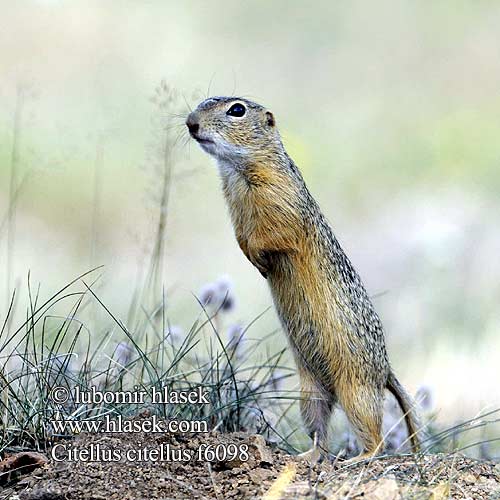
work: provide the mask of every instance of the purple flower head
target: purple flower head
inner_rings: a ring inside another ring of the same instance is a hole
[[[234,295],[232,291],[233,285],[231,278],[227,275],[223,275],[217,279],[216,284],[219,295],[220,305],[221,310],[228,312],[234,309],[235,303],[235,299]]]
[[[415,396],[416,401],[420,406],[421,409],[425,412],[431,412],[434,408],[434,399],[433,392],[430,386],[425,385],[421,385],[418,389]]]
[[[219,300],[219,293],[218,288],[215,283],[207,283],[201,288],[199,293],[198,298],[203,306],[214,306]]]
[[[130,344],[124,341],[118,343],[113,356],[116,362],[123,367],[129,364],[133,354],[133,350]]]

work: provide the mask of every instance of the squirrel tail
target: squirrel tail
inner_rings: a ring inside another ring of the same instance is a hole
[[[392,370],[390,370],[387,382],[386,387],[395,397],[404,415],[404,417],[408,430],[409,438],[411,442],[413,452],[418,453],[420,450],[420,441],[419,436],[421,428],[417,414],[415,410],[415,403],[397,379]]]

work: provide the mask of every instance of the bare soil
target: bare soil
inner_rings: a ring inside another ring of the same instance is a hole
[[[62,444],[79,450],[99,446],[100,450],[119,450],[122,455],[128,450],[153,449],[169,444],[172,449],[184,449],[196,457],[200,447],[224,445],[248,446],[248,460],[225,459],[208,462],[194,459],[184,462],[169,460],[130,461],[121,459],[117,462],[70,460],[58,462],[48,454],[46,463],[36,455],[36,467],[23,467],[30,472],[19,474],[23,470],[7,472],[8,463],[4,460],[4,472],[0,474],[4,484],[0,488],[0,499],[23,500],[70,500],[247,499],[259,498],[274,499],[391,499],[437,500],[447,498],[500,500],[500,464],[476,461],[461,455],[394,456],[376,459],[368,463],[324,462],[313,465],[267,444],[261,436],[241,433],[225,434],[216,433],[187,435],[133,433],[129,434],[84,434]],[[11,456],[10,465],[16,461]]]

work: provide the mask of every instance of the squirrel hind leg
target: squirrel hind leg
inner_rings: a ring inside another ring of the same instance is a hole
[[[303,456],[315,456],[327,455],[328,451],[328,432],[329,424],[335,402],[335,397],[325,389],[317,384],[312,377],[308,374],[301,372],[300,376],[301,380],[301,391],[300,408],[303,421],[309,435],[313,441],[313,448]]]
[[[382,435],[383,403],[383,391],[380,391],[373,387],[361,386],[355,386],[351,383],[348,387],[344,387],[339,394],[339,400],[354,431],[359,440],[362,447],[362,451],[360,455],[353,460],[359,460],[373,457],[381,454],[384,449],[384,443]]]

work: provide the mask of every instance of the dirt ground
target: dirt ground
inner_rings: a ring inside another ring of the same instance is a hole
[[[57,459],[63,458],[63,452],[80,453],[88,462],[80,459],[57,461],[50,455],[31,457],[37,463],[30,468],[26,457],[12,467],[15,457],[10,458],[10,472],[7,461],[0,463],[0,499],[23,500],[76,500],[237,499],[354,499],[395,500],[399,499],[436,500],[448,498],[467,499],[500,499],[500,465],[492,462],[479,462],[460,455],[432,455],[416,458],[410,456],[381,458],[368,463],[350,464],[326,461],[312,466],[308,463],[266,444],[262,436],[239,433],[227,434],[214,433],[191,435],[129,433],[125,434],[83,434],[70,441],[61,442],[55,454]],[[152,450],[163,448],[164,456],[142,461],[136,457],[138,450]],[[115,461],[91,460],[96,458],[85,455],[91,448],[94,453],[110,454],[115,450]],[[174,455],[185,449],[184,462]],[[218,447],[219,460],[210,455]],[[132,453],[136,460],[132,461],[126,459],[127,453]],[[229,456],[224,457],[224,450],[230,451]],[[202,460],[207,457],[213,461]]]

